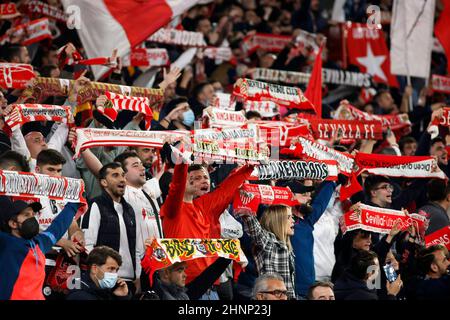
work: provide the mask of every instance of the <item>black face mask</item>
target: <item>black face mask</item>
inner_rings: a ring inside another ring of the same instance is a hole
[[[18,230],[21,237],[25,239],[29,240],[38,235],[39,231],[39,224],[36,218],[32,217],[27,219],[21,224],[21,225]]]

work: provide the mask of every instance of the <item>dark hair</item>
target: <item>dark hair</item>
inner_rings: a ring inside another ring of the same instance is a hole
[[[313,291],[318,287],[327,287],[331,289],[332,291],[334,288],[334,287],[333,283],[326,281],[315,281],[309,288],[308,290],[307,297],[308,300],[313,300]]]
[[[408,136],[406,137],[402,137],[399,142],[399,148],[402,152],[404,147],[407,144],[413,143],[417,143],[416,139],[412,137]]]
[[[128,158],[135,157],[139,158],[138,157],[137,153],[134,151],[127,151],[120,154],[114,159],[114,162],[120,163],[124,172],[127,172],[126,167],[126,161]]]
[[[378,102],[379,98],[384,94],[389,93],[391,92],[387,89],[380,89],[376,94],[373,99],[374,101]]]
[[[259,112],[250,110],[246,112],[245,117],[249,120],[253,118],[258,118],[256,117],[262,118],[261,114]]]
[[[364,190],[366,194],[370,199],[371,195],[371,191],[375,189],[381,183],[385,183],[383,182],[390,183],[390,179],[384,176],[374,175],[370,175],[365,179],[364,186]]]
[[[206,169],[206,166],[199,164],[193,164],[188,167],[188,173],[190,172],[199,170]]]
[[[446,144],[445,139],[440,136],[435,137],[437,138],[432,139],[430,143],[430,147],[431,147],[436,143],[441,142],[445,145]]]
[[[16,166],[20,168],[19,172],[20,171],[26,172],[30,172],[30,168],[28,162],[25,157],[21,154],[15,151],[9,150],[11,151],[7,151],[0,155],[0,168],[4,170],[9,167],[12,166]]]
[[[433,179],[428,182],[427,189],[427,194],[429,198],[430,201],[441,201],[445,199],[450,192],[450,187],[445,180],[439,179]]]
[[[429,272],[431,271],[431,264],[435,262],[435,258],[434,253],[437,251],[444,251],[446,255],[447,253],[448,255],[448,251],[446,247],[440,244],[436,244],[438,245],[433,245],[426,248],[424,248],[418,252],[417,259],[417,263],[418,271],[425,275]]]
[[[47,150],[42,150],[38,155],[36,160],[36,164],[37,166],[50,165],[60,165],[60,164],[64,165],[66,162],[66,160],[62,154],[56,150],[52,149],[45,149]]]
[[[123,265],[122,264],[122,259],[120,254],[115,250],[107,246],[98,246],[93,249],[89,254],[87,260],[87,264],[90,270],[93,264],[100,266],[105,264],[107,260],[108,257],[110,257],[116,261],[119,266]]]
[[[353,255],[350,262],[350,266],[348,270],[350,274],[361,280],[365,280],[368,272],[368,268],[374,264],[374,260],[378,257],[376,253],[372,251],[361,250],[357,250],[356,254]]]
[[[106,178],[108,169],[115,169],[123,167],[121,165],[121,164],[116,162],[112,162],[105,165],[100,169],[98,175],[98,179],[101,180]]]

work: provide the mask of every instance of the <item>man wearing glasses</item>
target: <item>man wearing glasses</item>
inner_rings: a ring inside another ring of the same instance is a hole
[[[281,276],[277,274],[264,274],[256,279],[254,288],[253,293],[253,300],[287,300],[287,289]]]

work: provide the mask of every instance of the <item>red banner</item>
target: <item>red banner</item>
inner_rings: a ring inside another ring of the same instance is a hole
[[[444,246],[448,249],[450,250],[450,227],[448,226],[445,227],[430,234],[426,236],[425,237],[425,242],[427,247],[434,245],[438,245],[439,244]]]
[[[10,34],[6,34],[0,38],[0,44],[4,44],[7,42],[9,42],[12,37],[21,37],[25,32],[25,37],[21,44],[24,46],[27,46],[34,43],[39,42],[45,39],[52,39],[52,35],[50,30],[48,18],[42,18],[23,24],[22,24],[9,30]]]
[[[40,1],[33,0],[28,2],[28,10],[31,15],[38,14],[42,16],[45,16],[56,20],[60,22],[66,22],[67,20],[67,16],[64,12],[64,11],[57,7],[53,6],[50,5],[41,1]]]
[[[449,77],[438,75],[433,74],[432,77],[431,81],[432,83],[432,87],[433,91],[440,92],[447,94],[450,94],[450,77]]]
[[[266,34],[256,33],[258,34],[250,35],[246,36],[242,41],[242,45],[241,46],[243,51],[248,55],[250,55],[258,49],[260,48],[270,52],[278,52],[282,51],[287,44],[292,41],[292,36],[283,36],[270,34]]]
[[[15,3],[3,3],[5,4],[0,4],[0,19],[11,19],[17,17],[21,15],[20,12],[17,11],[17,8]]]
[[[124,66],[130,65],[131,66],[169,66],[170,62],[168,53],[166,49],[156,48],[157,49],[141,48],[136,48],[131,50],[129,57],[122,62]]]

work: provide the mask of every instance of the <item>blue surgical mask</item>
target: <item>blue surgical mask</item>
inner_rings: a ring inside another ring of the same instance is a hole
[[[118,278],[118,274],[116,273],[104,272],[104,276],[103,279],[98,279],[99,284],[100,288],[105,289],[111,289],[116,285]]]
[[[194,123],[195,117],[194,113],[190,108],[189,110],[183,113],[183,119],[182,123],[188,127],[191,127]]]

